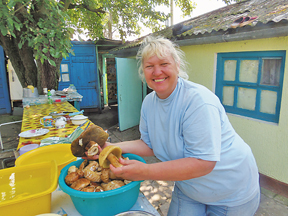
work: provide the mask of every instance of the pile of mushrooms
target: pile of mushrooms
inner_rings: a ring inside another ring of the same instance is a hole
[[[109,146],[104,148],[99,155],[99,159],[97,163],[97,161],[91,161],[85,160],[81,163],[79,167],[73,166],[69,167],[67,176],[65,177],[65,181],[67,185],[76,190],[87,192],[99,192],[111,190],[121,187],[131,182],[131,181],[120,179],[115,176],[109,167],[110,163],[115,167],[119,167],[124,166],[119,162],[119,158],[122,157],[122,151],[120,147],[116,146]],[[90,141],[89,144],[92,154],[98,154],[98,147],[96,142]],[[93,148],[90,147],[93,146]]]

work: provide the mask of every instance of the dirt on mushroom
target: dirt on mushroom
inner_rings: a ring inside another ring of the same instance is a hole
[[[71,151],[74,156],[78,157],[82,157],[86,156],[85,153],[87,151],[86,146],[90,143],[88,142],[93,141],[95,142],[101,147],[104,145],[107,140],[109,136],[109,134],[105,132],[102,128],[94,124],[89,127],[83,132],[82,132],[80,136],[71,143]]]

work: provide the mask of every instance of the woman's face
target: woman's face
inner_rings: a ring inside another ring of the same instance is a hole
[[[177,84],[178,76],[178,69],[176,64],[174,60],[171,55],[169,55],[160,60],[157,56],[158,55],[155,55],[147,59],[144,59],[143,64],[143,68],[145,79],[149,87],[153,89],[157,94],[159,98],[164,99],[168,97],[173,91],[175,88]]]

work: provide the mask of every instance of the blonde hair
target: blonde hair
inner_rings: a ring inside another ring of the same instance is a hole
[[[144,59],[147,59],[155,55],[160,59],[162,59],[170,55],[171,55],[177,65],[179,65],[178,70],[178,76],[183,78],[184,79],[188,79],[189,77],[187,73],[186,72],[186,61],[184,60],[185,56],[184,52],[183,51],[179,49],[178,45],[167,39],[162,37],[159,37],[147,36],[143,41],[137,53],[136,59],[138,60],[138,67],[139,67],[138,71],[140,78],[144,81],[143,63]]]

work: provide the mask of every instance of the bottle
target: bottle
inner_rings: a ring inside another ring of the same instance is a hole
[[[52,95],[49,89],[47,94],[48,98],[48,104],[52,104],[53,102],[52,98],[51,97]]]
[[[43,88],[43,92],[45,96],[46,98],[48,93],[47,88]]]
[[[77,91],[75,86],[73,85],[75,84],[70,84],[70,86],[68,88],[68,92],[71,93],[75,93]]]

